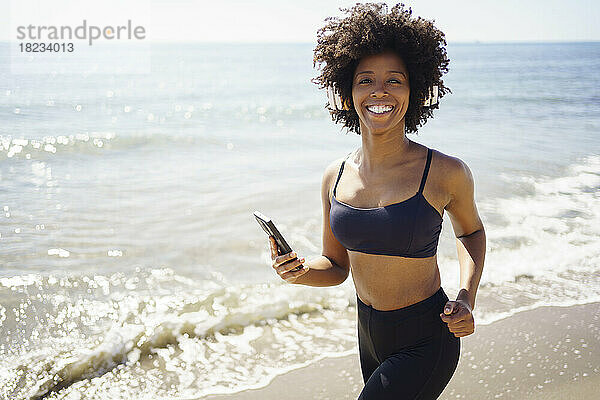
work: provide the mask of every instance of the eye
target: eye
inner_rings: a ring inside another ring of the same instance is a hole
[[[361,84],[366,83],[370,83],[371,81],[371,79],[369,78],[363,78],[357,83]],[[391,79],[389,79],[388,82],[394,82],[399,84],[402,83],[399,79],[393,78]]]

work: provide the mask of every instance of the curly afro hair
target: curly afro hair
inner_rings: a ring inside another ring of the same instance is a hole
[[[349,106],[347,110],[330,110],[332,118],[336,123],[342,121],[344,126],[360,135],[359,117],[355,110],[352,100],[352,84],[355,70],[361,58],[390,50],[396,52],[403,60],[409,72],[410,98],[408,108],[405,115],[405,133],[417,133],[418,127],[422,126],[429,117],[433,117],[433,109],[438,108],[437,104],[430,106],[423,105],[431,87],[437,84],[439,98],[452,91],[442,82],[441,76],[448,71],[449,60],[445,50],[446,43],[444,33],[435,27],[431,21],[418,17],[412,17],[412,8],[406,9],[403,3],[394,5],[389,13],[385,3],[358,3],[353,7],[339,10],[350,15],[342,19],[335,17],[325,18],[327,24],[317,31],[317,45],[314,50],[313,66],[325,64],[319,76],[311,80],[321,88],[335,87],[344,103]],[[329,101],[325,107],[332,108]]]

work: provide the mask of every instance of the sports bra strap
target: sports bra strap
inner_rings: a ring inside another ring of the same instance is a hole
[[[432,152],[431,148],[428,148],[427,158],[425,167],[420,185],[418,192],[418,193],[422,193],[422,192],[424,188],[428,173],[431,161],[432,156]]]
[[[336,196],[336,191],[337,185],[339,181],[342,174],[345,162],[352,153],[352,152],[348,154],[343,161],[340,167],[340,169],[335,183],[333,191],[333,195]]]

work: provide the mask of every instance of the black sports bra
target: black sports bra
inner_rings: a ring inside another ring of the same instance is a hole
[[[418,192],[410,198],[404,201],[374,208],[357,208],[339,201],[335,198],[337,185],[342,174],[344,164],[350,154],[343,161],[334,187],[330,210],[330,225],[333,233],[337,240],[347,249],[364,253],[417,258],[426,258],[436,254],[438,242],[443,220],[440,214],[422,195],[431,161],[432,150],[428,147],[427,160]]]

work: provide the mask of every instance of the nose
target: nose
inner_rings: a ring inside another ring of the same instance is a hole
[[[383,85],[379,84],[374,87],[372,92],[370,95],[371,98],[377,98],[384,97],[388,95],[388,93],[384,90]]]

